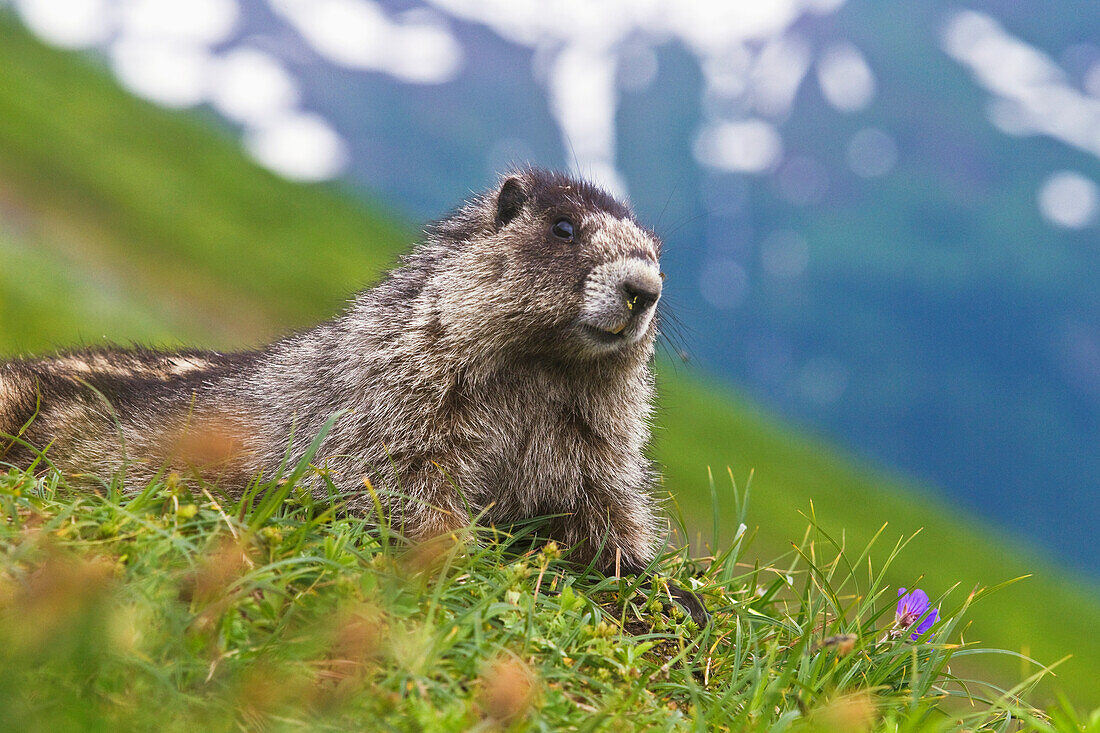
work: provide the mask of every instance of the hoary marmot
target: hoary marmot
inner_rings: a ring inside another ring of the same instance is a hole
[[[532,169],[514,173],[426,230],[426,236],[381,283],[356,295],[343,315],[256,351],[233,353],[128,349],[92,349],[0,362],[0,437],[0,462],[25,467],[40,448],[65,473],[104,476],[124,469],[127,490],[137,490],[161,469],[203,477],[238,495],[258,473],[270,478],[288,455],[292,466],[330,417],[342,410],[313,460],[341,492],[350,510],[371,514],[376,491],[395,526],[416,541],[466,525],[472,515],[500,525],[540,515],[560,515],[549,525],[550,536],[605,569],[638,570],[654,557],[663,534],[650,490],[655,474],[646,455],[655,382],[649,368],[657,332],[656,308],[662,292],[659,237],[638,223],[627,206],[589,183],[558,173]],[[324,495],[325,487],[315,478],[314,491]]]

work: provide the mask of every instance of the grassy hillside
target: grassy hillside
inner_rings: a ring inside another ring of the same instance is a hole
[[[331,187],[302,187],[283,182],[251,165],[214,122],[157,110],[124,94],[88,60],[47,49],[30,40],[0,11],[0,353],[45,349],[75,340],[186,342],[222,347],[248,344],[330,314],[353,288],[375,276],[409,240],[412,229]],[[918,581],[934,598],[958,582],[957,603],[973,585],[989,586],[1028,572],[1036,576],[994,595],[972,610],[966,639],[1030,654],[1049,664],[1072,652],[1075,658],[1059,668],[1059,683],[1079,704],[1100,704],[1095,676],[1100,667],[1100,607],[1095,590],[1071,581],[1020,548],[922,492],[860,466],[831,447],[789,429],[729,393],[664,365],[662,372],[662,407],[656,454],[665,468],[665,484],[705,543],[713,534],[707,468],[715,469],[720,532],[728,542],[735,527],[724,471],[729,464],[739,481],[756,471],[748,522],[759,529],[755,550],[768,557],[801,540],[812,503],[823,529],[860,547],[887,521],[883,545],[923,527],[923,531],[885,576],[888,584],[911,587]],[[1029,675],[1006,655],[987,662],[1007,680]],[[871,562],[879,568],[885,555],[875,553]]]
[[[386,530],[294,490],[295,477],[309,470],[307,458],[286,481],[271,481],[237,502],[193,494],[172,478],[133,497],[70,494],[53,475],[38,479],[18,474],[0,475],[0,544],[6,552],[0,580],[0,699],[6,727],[15,730],[600,730],[943,731],[968,730],[1011,731],[1021,719],[1049,732],[1081,730],[1064,717],[1048,726],[1040,712],[991,685],[952,678],[956,659],[985,652],[958,646],[967,602],[945,603],[930,635],[894,615],[895,595],[879,574],[864,579],[858,550],[842,558],[821,536],[806,539],[795,562],[746,568],[737,550],[713,562],[694,562],[678,551],[659,560],[659,574],[704,596],[714,616],[700,627],[669,599],[667,585],[584,573],[564,564],[558,546],[531,547],[525,539],[503,542],[484,527],[405,552]],[[852,598],[857,583],[867,595]]]

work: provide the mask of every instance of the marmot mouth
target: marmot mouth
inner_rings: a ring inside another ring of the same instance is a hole
[[[628,341],[627,330],[630,322],[625,323],[616,331],[587,324],[583,324],[585,332],[591,337],[599,343],[609,345]]]

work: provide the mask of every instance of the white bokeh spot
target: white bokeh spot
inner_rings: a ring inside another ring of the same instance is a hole
[[[704,165],[731,172],[760,173],[773,169],[782,157],[782,138],[774,125],[762,119],[746,119],[737,121],[720,122],[703,129],[695,142],[694,153],[696,160]]]
[[[1050,223],[1063,228],[1080,229],[1095,223],[1100,203],[1100,190],[1092,180],[1078,173],[1071,171],[1060,171],[1051,175],[1041,184],[1038,194],[1038,205],[1043,217]]]
[[[462,60],[462,49],[440,18],[429,12],[408,13],[403,19],[392,19],[379,4],[370,0],[269,0],[272,9],[294,27],[317,53],[332,63],[351,69],[382,71],[408,82],[430,84],[449,81],[457,74]]]
[[[274,172],[293,180],[308,182],[327,180],[339,175],[347,165],[348,153],[346,144],[327,122],[318,115],[310,113],[290,113],[269,123],[261,128],[250,130],[245,134],[245,148],[260,163]]]
[[[177,39],[197,44],[210,45],[224,41],[233,33],[238,22],[240,10],[235,0],[123,0],[117,4],[120,31],[127,35],[146,38]]]
[[[213,58],[205,46],[175,40],[171,41],[145,38],[123,37],[113,42],[108,53],[112,69],[121,84],[133,93],[163,106],[174,108],[184,108],[194,106],[205,101],[209,87],[209,75]]]
[[[830,47],[822,55],[817,64],[817,76],[820,89],[827,102],[837,110],[843,112],[857,112],[867,107],[875,97],[876,85],[874,74],[858,49],[849,43],[841,43]]]
[[[296,107],[299,101],[299,94],[297,84],[278,59],[263,51],[246,47],[240,47],[230,51],[218,60],[212,83],[210,98],[214,107],[229,119],[248,126],[263,126],[266,120],[281,116]]]
[[[20,18],[33,33],[44,41],[58,47],[76,49],[93,47],[107,40],[113,30],[109,0],[14,0],[14,7]]]

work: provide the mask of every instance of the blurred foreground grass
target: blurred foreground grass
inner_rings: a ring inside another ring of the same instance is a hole
[[[954,662],[969,655],[997,655],[963,643],[964,613],[985,594],[955,591],[938,600],[941,619],[917,641],[895,623],[896,593],[881,571],[866,572],[866,558],[885,570],[899,547],[866,548],[843,555],[827,535],[811,526],[798,546],[770,564],[743,562],[750,538],[742,532],[721,556],[693,560],[684,552],[669,552],[657,565],[661,575],[702,595],[715,615],[702,630],[671,602],[664,580],[644,585],[635,577],[605,578],[565,564],[562,548],[532,543],[529,528],[509,537],[481,528],[407,550],[387,528],[314,499],[291,478],[262,484],[238,502],[219,496],[212,485],[190,490],[175,475],[128,499],[106,484],[101,495],[70,495],[54,472],[37,478],[13,471],[0,479],[0,702],[6,726],[19,730],[213,730],[279,728],[402,730],[672,730],[1013,730],[1019,721],[1046,727],[1046,718],[1021,699],[1042,672],[1014,690],[958,676]]]
[[[52,348],[77,340],[181,342],[220,348],[251,345],[277,332],[326,318],[353,289],[374,277],[412,237],[379,209],[349,198],[334,187],[297,187],[254,167],[211,120],[157,110],[124,94],[90,60],[45,48],[27,37],[0,9],[0,354]],[[665,475],[663,488],[674,495],[699,549],[731,543],[738,524],[728,493],[718,488],[713,502],[707,488],[708,466],[720,474],[728,464],[741,479],[756,471],[752,518],[759,527],[755,551],[761,559],[777,558],[802,538],[811,501],[819,518],[849,547],[862,547],[888,522],[884,539],[890,542],[922,530],[892,566],[872,570],[893,586],[923,585],[934,597],[959,583],[963,592],[1030,573],[1035,576],[987,599],[970,611],[968,638],[1052,663],[1071,653],[1075,656],[1058,669],[1058,686],[1080,705],[1099,706],[1100,604],[1095,586],[1065,575],[1024,548],[923,491],[861,466],[830,446],[794,431],[719,386],[702,383],[662,364],[656,454]],[[1012,684],[1032,674],[1032,668],[1005,654],[958,660],[977,674]]]

